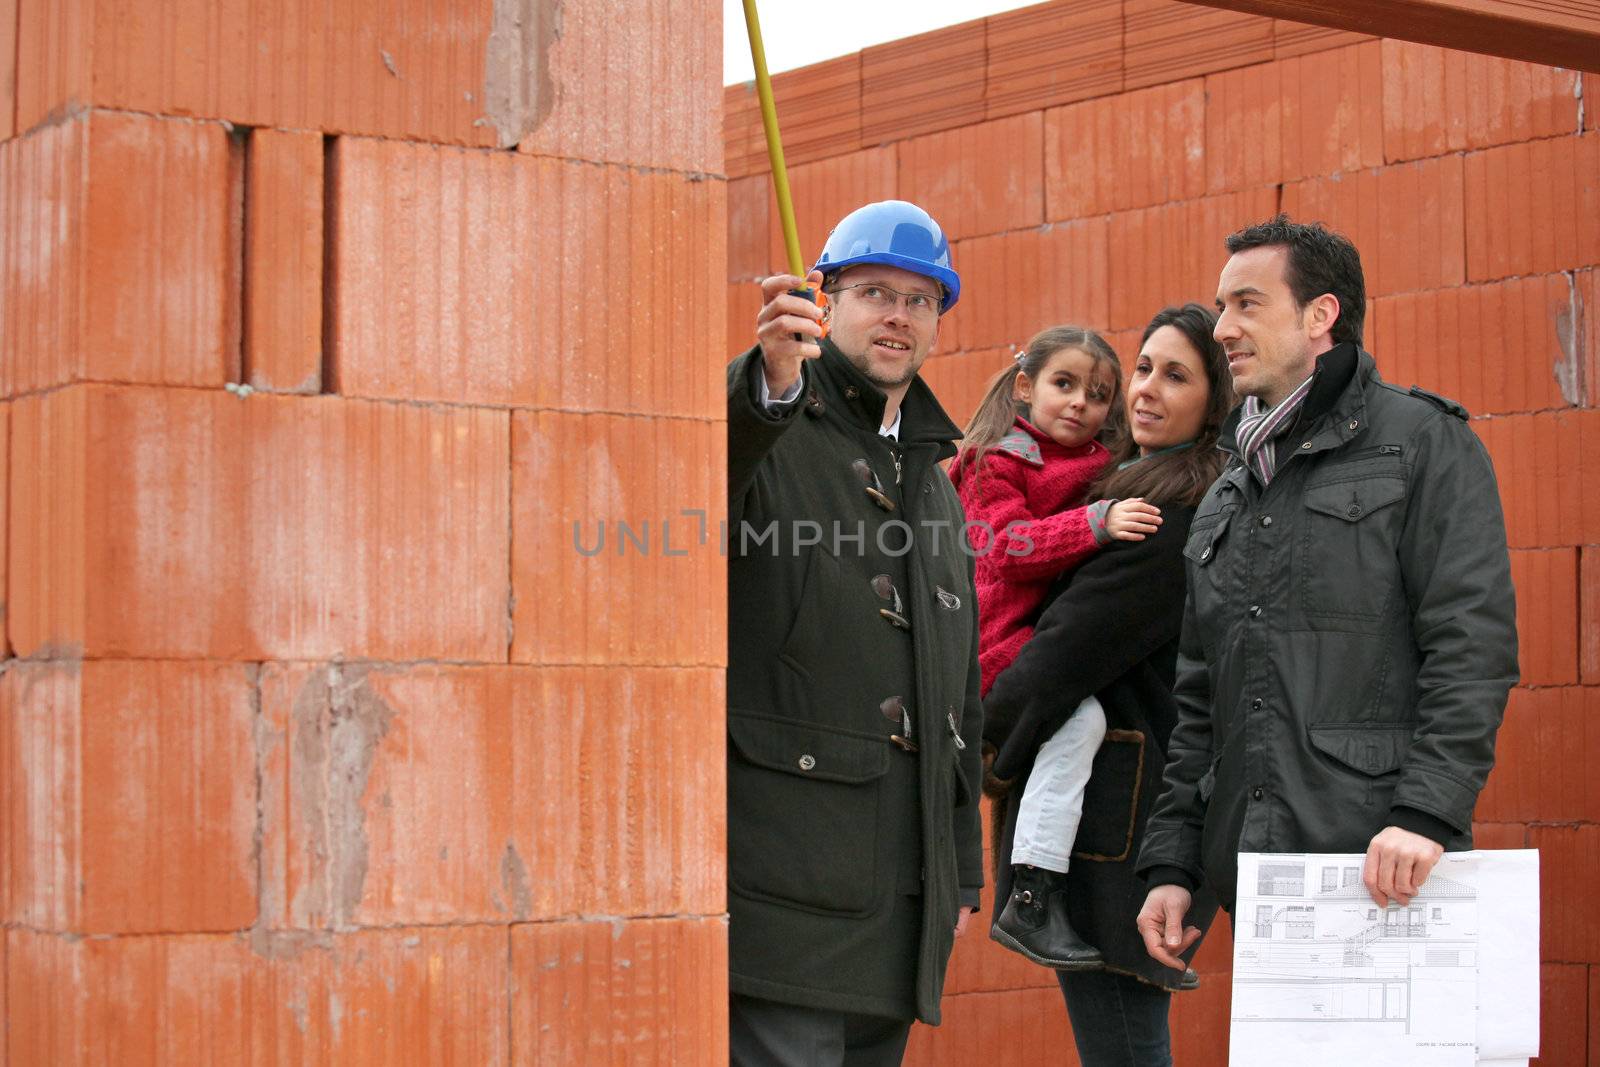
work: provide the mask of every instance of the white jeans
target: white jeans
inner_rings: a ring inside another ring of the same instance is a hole
[[[1108,730],[1103,707],[1093,695],[1081,702],[1064,724],[1039,749],[1020,804],[1011,858],[1012,865],[1025,864],[1058,872],[1066,872],[1082,813],[1085,788],[1090,777],[1093,760]]]

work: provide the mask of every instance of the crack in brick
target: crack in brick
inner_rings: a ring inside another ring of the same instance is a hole
[[[508,842],[502,858],[500,870],[502,885],[511,902],[513,917],[518,920],[525,920],[532,916],[533,903],[528,871],[514,845]]]
[[[362,897],[369,859],[363,800],[377,750],[395,714],[376,694],[367,681],[369,666],[353,668],[332,665],[309,678],[295,700],[290,785],[301,813],[306,837],[305,859],[309,862],[304,883],[295,896],[291,914],[297,924],[314,923],[337,930],[354,929],[354,916]]]
[[[1578,407],[1584,406],[1587,389],[1585,366],[1583,308],[1582,297],[1576,286],[1574,275],[1569,270],[1564,276],[1568,286],[1568,304],[1556,312],[1554,327],[1559,346],[1559,353],[1553,367],[1554,376],[1563,398],[1568,404]]]
[[[541,125],[554,106],[555,90],[550,73],[549,51],[561,32],[561,0],[495,0],[492,29],[486,47],[484,99],[486,116],[481,120],[495,127],[500,148],[514,148]]]

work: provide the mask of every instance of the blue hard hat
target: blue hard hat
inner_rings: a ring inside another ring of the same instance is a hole
[[[960,278],[952,266],[949,244],[940,227],[925,210],[906,201],[887,200],[866,205],[848,214],[834,227],[813,269],[827,276],[854,265],[876,263],[908,270],[931,278],[943,286],[945,295],[940,309],[942,313],[954,306],[960,294]]]

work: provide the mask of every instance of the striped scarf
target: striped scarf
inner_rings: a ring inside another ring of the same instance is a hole
[[[1244,401],[1236,436],[1239,451],[1247,467],[1257,476],[1264,487],[1270,484],[1276,470],[1275,438],[1282,435],[1293,422],[1310,390],[1314,375],[1308,377],[1274,407],[1266,409],[1259,397],[1247,396]]]

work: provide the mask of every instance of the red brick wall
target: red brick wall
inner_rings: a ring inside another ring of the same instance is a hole
[[[665,342],[725,347],[722,167],[714,0],[652,0],[618,7],[595,0],[400,0],[382,5],[302,0],[0,0],[0,578],[5,587],[0,692],[0,1067],[91,1064],[442,1064],[717,1063],[726,1049],[722,748],[724,573],[713,551],[662,560],[659,521],[672,517],[677,546],[694,543],[679,508],[723,514],[722,417],[715,374],[685,373]],[[651,523],[651,557],[577,554],[572,521]]]
[[[1512,696],[1495,769],[1477,812],[1482,846],[1540,848],[1544,873],[1544,1064],[1600,1064],[1600,925],[1582,904],[1600,878],[1600,793],[1590,769],[1600,750],[1590,719],[1600,715],[1600,370],[1600,77],[1161,0],[1049,3],[926,34],[776,77],[777,93],[805,255],[815,257],[830,223],[859,203],[894,195],[923,203],[948,227],[965,284],[925,375],[959,420],[970,414],[984,382],[1042,325],[1071,320],[1107,331],[1126,361],[1148,316],[1166,302],[1212,299],[1226,232],[1279,210],[1332,223],[1360,246],[1372,299],[1366,340],[1387,379],[1441,391],[1466,403],[1498,466],[1519,596],[1523,683]],[[915,1031],[911,1061],[919,1064],[1076,1062],[1052,976],[1002,952],[980,934],[962,942],[951,970],[944,1027]],[[755,280],[783,263],[752,89],[726,89],[729,352],[747,346],[758,301]],[[1177,998],[1172,1024],[1180,1064],[1225,1064],[1231,943],[1222,925],[1198,957],[1203,989]]]

